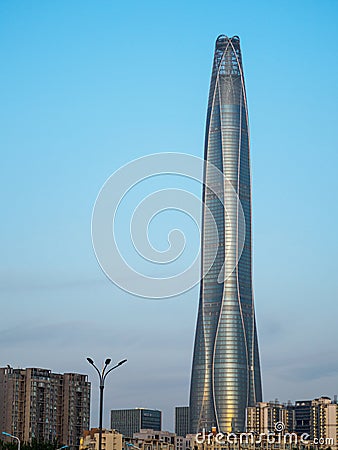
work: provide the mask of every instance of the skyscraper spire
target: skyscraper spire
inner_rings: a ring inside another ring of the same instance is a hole
[[[245,431],[245,408],[262,400],[260,367],[252,289],[251,192],[248,115],[239,37],[235,36],[231,38],[222,35],[217,38],[211,79],[207,114],[204,159],[218,168],[223,174],[225,178],[223,189],[224,206],[207,186],[212,175],[207,166],[204,174],[202,248],[202,269],[207,266],[210,258],[210,235],[212,228],[206,209],[210,210],[216,222],[218,231],[218,248],[216,257],[211,268],[200,284],[200,295],[192,369],[190,397],[190,420],[191,432],[195,432],[215,426],[221,432]],[[234,226],[238,221],[239,208],[238,203],[228,200],[226,183],[230,183],[237,195],[244,215],[245,223],[242,227]],[[224,280],[219,278],[222,267],[229,264],[233,267]],[[244,239],[243,250],[238,248],[240,239]]]

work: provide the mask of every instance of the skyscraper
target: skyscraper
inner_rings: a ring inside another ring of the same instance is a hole
[[[262,400],[260,368],[252,289],[251,206],[251,190],[248,115],[239,37],[235,36],[231,38],[222,35],[217,38],[210,86],[206,125],[204,160],[214,165],[225,176],[221,186],[223,202],[207,187],[212,176],[207,164],[204,173],[202,232],[202,274],[210,264],[211,252],[210,235],[213,231],[208,210],[212,213],[217,226],[218,236],[217,254],[209,270],[200,283],[200,295],[192,369],[190,396],[190,422],[191,432],[197,432],[203,428],[210,429],[215,426],[221,432],[238,431],[245,431],[245,408]],[[231,185],[239,199],[238,203],[229,200],[227,183]],[[225,264],[232,268],[220,283],[218,278]],[[245,220],[242,227],[238,226],[239,205]],[[239,246],[242,238],[243,246]]]

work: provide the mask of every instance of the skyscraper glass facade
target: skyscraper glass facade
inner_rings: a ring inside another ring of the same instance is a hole
[[[207,209],[211,212],[216,222],[218,233],[218,245],[216,257],[210,269],[200,283],[200,295],[193,360],[190,395],[190,421],[191,433],[214,427],[223,432],[245,431],[245,408],[262,400],[260,368],[252,289],[251,206],[251,191],[248,118],[246,97],[239,37],[235,36],[231,38],[222,35],[217,38],[211,79],[207,114],[204,159],[218,168],[224,174],[223,203],[209,187],[212,175],[207,166],[204,173],[202,247],[202,270],[210,264],[210,258],[215,256],[211,250],[213,229]],[[243,227],[234,226],[238,221],[239,210],[238,203],[229,200],[227,183],[231,185],[240,200],[241,210],[245,220]],[[224,265],[235,269],[229,269],[224,281],[219,282],[218,277]],[[239,244],[240,239],[245,241],[242,249]]]
[[[127,437],[133,437],[133,434],[140,432],[141,429],[150,429],[160,431],[162,423],[162,412],[158,410],[154,410],[141,408],[134,408],[136,409],[131,409],[111,410],[111,428],[116,430],[120,433]]]

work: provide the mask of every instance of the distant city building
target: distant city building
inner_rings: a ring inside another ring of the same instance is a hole
[[[190,433],[190,414],[189,407],[187,406],[182,406],[180,407],[175,407],[175,432],[177,436],[185,436]]]
[[[290,402],[283,404],[276,402],[258,402],[255,407],[248,407],[246,411],[247,423],[247,431],[259,434],[279,431],[297,434],[299,436],[307,434],[309,441],[317,445],[321,445],[325,448],[329,447],[333,448],[337,448],[338,438],[338,407],[336,399],[332,402],[329,397],[320,397],[319,399],[296,401],[293,406]],[[275,427],[279,421],[283,424],[281,431]]]
[[[295,432],[299,434],[306,433],[310,435],[311,431],[311,410],[312,400],[307,400],[305,401],[296,401],[294,408],[295,414]]]
[[[194,441],[194,437],[196,436],[192,436],[187,434],[185,437],[181,436],[176,436],[175,441],[175,449],[178,450],[189,450],[192,448],[192,444]]]
[[[338,408],[336,403],[332,403],[331,399],[328,397],[321,397],[311,401],[310,424],[310,436],[311,440],[319,439],[323,439],[328,443],[330,439],[337,446],[338,432]],[[297,403],[299,408],[301,402],[296,402],[295,410],[297,411]]]
[[[142,439],[125,437],[123,440],[124,446],[124,450],[175,450],[175,446],[171,443],[166,441],[161,441],[160,439],[152,438]]]
[[[176,433],[172,433],[167,431],[158,431],[150,429],[141,429],[140,432],[134,434],[133,438],[137,440],[138,443],[143,442],[148,442],[150,441],[155,442],[159,441],[160,443],[167,444],[173,446],[173,450],[187,450],[191,448],[191,439],[176,435]]]
[[[289,399],[289,401],[284,406],[284,407],[287,411],[287,418],[285,423],[285,427],[286,431],[291,432],[293,432],[295,429],[295,408]]]
[[[123,450],[122,435],[115,430],[106,430],[104,429],[102,433],[102,450]],[[95,428],[88,431],[84,431],[83,435],[80,440],[79,450],[99,450],[99,428]]]
[[[138,433],[142,429],[150,429],[160,431],[162,422],[162,412],[158,410],[147,409],[143,408],[134,408],[136,409],[131,409],[111,410],[111,428],[116,430],[124,436],[129,437],[133,437],[134,433]]]
[[[165,442],[174,444],[175,438],[176,438],[176,434],[168,431],[160,431],[152,429],[142,429],[138,432],[133,434],[133,438],[138,440],[155,439],[162,441],[160,442]]]
[[[293,408],[291,409],[285,405],[280,403],[276,400],[275,402],[259,402],[255,406],[247,408],[246,417],[247,423],[246,428],[248,432],[252,431],[258,434],[262,433],[267,434],[275,431],[276,423],[281,422],[285,425],[283,431],[289,432],[293,431]]]
[[[16,435],[22,442],[30,442],[34,439],[43,442],[56,442],[70,446],[77,446],[84,430],[89,428],[90,414],[90,384],[86,375],[71,373],[59,374],[50,372],[51,370],[38,368],[16,369],[8,367],[0,369],[0,430]]]

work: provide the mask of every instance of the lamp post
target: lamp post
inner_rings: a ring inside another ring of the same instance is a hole
[[[94,367],[98,374],[100,383],[99,387],[100,387],[99,413],[99,441],[98,450],[102,450],[102,432],[103,410],[103,403],[104,385],[107,375],[112,371],[126,362],[127,362],[127,358],[119,362],[114,366],[107,371],[106,370],[111,362],[111,358],[107,358],[104,363],[102,370],[100,371],[97,367],[94,362],[91,358],[87,357],[87,361]]]
[[[137,450],[141,450],[140,447],[137,446],[131,443],[126,443],[127,448],[128,447],[131,447],[137,449]]]
[[[17,437],[11,434],[6,432],[2,432],[3,435],[10,437],[18,441],[18,450],[20,450],[21,444],[20,439]]]

